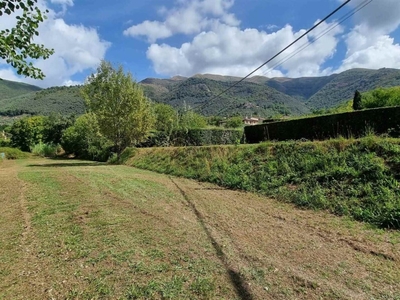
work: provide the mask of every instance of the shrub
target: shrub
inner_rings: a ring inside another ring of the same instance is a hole
[[[54,157],[61,152],[62,149],[61,146],[52,144],[42,143],[37,144],[31,148],[31,153],[38,156],[45,157]]]
[[[0,136],[0,147],[10,147],[11,145],[10,140],[2,139]]]
[[[356,90],[353,100],[353,110],[361,110],[362,108],[362,98],[361,93],[357,90]]]
[[[41,142],[43,137],[45,117],[39,116],[30,117],[21,119],[13,123],[12,128],[11,126],[10,133],[12,134],[11,141],[11,145],[24,151],[30,151],[30,148],[37,144]]]
[[[239,128],[243,127],[243,118],[239,116],[234,116],[236,117],[232,117],[226,120],[225,125],[226,128]]]
[[[50,116],[45,118],[44,122],[43,137],[43,142],[47,144],[60,144],[63,132],[69,127],[73,125],[75,116],[70,116],[66,117],[58,114],[51,114]]]
[[[191,129],[186,131],[184,130],[179,130],[174,132],[171,138],[173,146],[193,146],[216,145],[221,145],[238,144],[241,140],[244,133],[240,130],[216,129]]]
[[[400,106],[400,88],[398,85],[397,87],[385,88],[379,88],[367,93],[363,94],[362,103],[362,108],[374,108],[394,106]]]
[[[137,145],[137,147],[157,147],[180,146],[195,146],[240,144],[243,137],[243,131],[234,129],[224,129],[219,128],[215,129],[190,129],[186,130],[182,129],[173,131],[169,134],[162,132],[156,132],[152,134],[146,142]]]
[[[81,116],[75,121],[74,125],[65,130],[62,137],[61,144],[62,148],[65,150],[66,154],[75,154],[76,157],[98,161],[107,161],[111,154],[112,143],[100,134],[98,124],[95,115],[89,113]]]

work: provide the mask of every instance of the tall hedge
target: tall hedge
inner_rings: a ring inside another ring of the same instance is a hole
[[[171,134],[169,135],[163,132],[158,132],[154,133],[147,141],[137,146],[142,147],[154,147],[177,146],[195,146],[218,145],[223,145],[236,144],[241,142],[243,138],[243,130],[227,129],[190,129],[186,130],[182,129],[180,130],[173,130]]]
[[[224,145],[240,143],[243,135],[243,131],[239,130],[215,129],[191,129],[187,130],[179,130],[174,132],[172,138],[172,142],[174,146],[194,146],[217,145]]]
[[[247,143],[256,143],[268,140],[277,140],[277,141],[306,139],[311,140],[322,140],[332,138],[339,136],[350,137],[358,137],[364,135],[367,130],[371,130],[378,134],[390,132],[398,132],[400,127],[400,107],[383,108],[373,109],[336,114],[302,119],[276,122],[271,123],[245,127],[245,138]]]

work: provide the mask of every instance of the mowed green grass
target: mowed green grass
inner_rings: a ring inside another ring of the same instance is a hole
[[[0,299],[355,299],[400,299],[400,232],[373,229],[345,218],[338,218],[327,213],[299,210],[290,205],[253,194],[227,190],[213,185],[164,175],[125,166],[114,166],[84,161],[37,159],[5,161],[0,166],[0,203],[2,210],[0,244]]]
[[[18,177],[29,186],[25,194],[31,225],[24,247],[32,253],[27,258],[23,250],[18,252],[20,261],[16,261],[15,249],[11,247],[2,247],[2,257],[9,257],[8,261],[3,259],[3,263],[8,265],[8,269],[18,268],[18,271],[0,272],[0,280],[8,286],[0,286],[0,299],[44,299],[48,297],[54,297],[58,299],[93,299],[108,298],[113,299],[162,298],[167,299],[188,298],[211,298],[219,295],[230,298],[235,298],[226,281],[226,273],[214,253],[212,246],[196,223],[167,215],[176,210],[176,206],[181,206],[182,197],[179,192],[166,189],[165,185],[149,180],[137,178],[139,174],[144,172],[125,167],[100,165],[83,162],[74,162],[61,167],[57,164],[33,160],[19,172]],[[21,236],[24,231],[20,223],[16,225],[16,237]]]

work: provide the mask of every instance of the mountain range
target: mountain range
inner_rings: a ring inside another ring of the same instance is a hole
[[[237,114],[242,115],[257,115],[263,117],[269,117],[277,115],[303,115],[315,110],[335,107],[353,97],[355,90],[362,92],[381,87],[400,86],[400,70],[384,68],[379,70],[359,69],[353,69],[337,74],[321,77],[283,78],[270,78],[258,76],[247,79],[231,88],[233,84],[242,78],[237,77],[216,75],[196,75],[189,78],[178,76],[168,79],[148,78],[140,82],[147,96],[155,102],[169,104],[178,109],[186,109],[190,108],[205,115],[212,115],[229,116]],[[0,79],[0,115],[7,116],[26,114],[49,114],[53,112],[64,114],[74,114],[78,115],[84,112],[84,102],[80,95],[79,86],[69,87],[54,87],[43,90],[35,86]],[[228,89],[227,93],[220,94]]]

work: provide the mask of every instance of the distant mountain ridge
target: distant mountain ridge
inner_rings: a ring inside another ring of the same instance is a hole
[[[24,94],[26,94],[32,92],[40,91],[42,89],[36,86],[18,82],[11,81],[3,79],[0,78],[0,99],[10,98]]]
[[[359,69],[354,69],[328,76],[318,77],[286,78],[271,78],[260,76],[251,77],[217,99],[214,99],[219,93],[241,79],[240,77],[216,75],[212,74],[198,74],[189,78],[181,77],[175,77],[175,79],[155,79],[147,78],[141,82],[147,95],[155,101],[170,104],[176,107],[186,105],[196,109],[205,114],[231,115],[238,113],[242,115],[249,114],[256,114],[262,116],[271,116],[275,114],[304,114],[316,109],[336,107],[341,103],[352,98],[356,89],[363,92],[380,87],[400,86],[400,70],[384,68],[379,70]]]
[[[257,115],[263,117],[269,117],[277,115],[300,115],[309,113],[314,109],[337,107],[341,103],[352,98],[356,89],[362,92],[381,87],[400,86],[400,70],[384,68],[379,70],[359,69],[354,69],[328,76],[318,77],[286,78],[269,78],[261,76],[257,76],[247,79],[216,99],[216,96],[236,82],[240,80],[240,77],[216,75],[212,74],[199,74],[189,78],[180,76],[176,76],[169,79],[146,78],[140,82],[147,96],[156,102],[169,104],[178,109],[191,108],[205,115],[212,115],[229,116],[237,114],[242,115]],[[43,90],[34,86],[0,79],[0,115],[4,115],[11,111],[18,113],[47,114],[54,112],[65,114],[80,114],[84,112],[84,104],[79,92],[79,87],[55,87]]]

